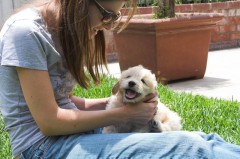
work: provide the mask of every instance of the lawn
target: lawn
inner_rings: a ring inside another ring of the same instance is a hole
[[[179,113],[182,118],[183,126],[183,130],[194,131],[202,131],[206,133],[210,133],[214,132],[217,133],[224,138],[228,142],[240,145],[240,140],[239,136],[240,132],[240,103],[236,101],[229,101],[211,98],[207,98],[202,96],[195,96],[190,94],[182,93],[178,93],[171,90],[166,86],[159,85],[158,89],[159,95],[161,101],[166,104],[173,110]],[[96,87],[92,87],[87,90],[78,87],[74,90],[74,94],[78,96],[90,98],[97,98],[110,96],[112,87],[116,81],[116,79],[111,77],[103,76],[102,79],[101,85]],[[3,123],[1,115],[0,116],[0,158],[5,158],[3,159],[11,158],[10,144],[9,143],[8,135],[3,129]]]

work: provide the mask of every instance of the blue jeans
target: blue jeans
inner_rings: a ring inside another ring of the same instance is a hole
[[[240,146],[227,143],[220,137],[216,134],[211,134],[207,135],[203,133],[180,131],[176,132],[150,133],[132,133],[110,134],[86,134],[55,137],[50,137],[34,145],[21,154],[21,159],[66,159],[64,158],[73,159],[96,159],[100,158],[105,159],[111,158],[112,159],[130,159],[128,158],[145,159],[151,158],[155,159],[162,158],[167,158],[171,159],[175,158],[186,159],[186,158],[193,159],[197,159],[201,158],[206,159],[235,159],[240,158]]]

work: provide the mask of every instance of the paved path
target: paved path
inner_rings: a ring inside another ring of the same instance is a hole
[[[240,47],[235,49],[230,49],[226,50],[214,51],[209,52],[208,62],[205,77],[202,79],[185,81],[169,84],[170,89],[181,92],[190,92],[194,94],[204,95],[204,96],[230,100],[238,100],[240,103]],[[116,77],[119,77],[120,73],[119,63],[110,63],[109,66],[110,73]]]

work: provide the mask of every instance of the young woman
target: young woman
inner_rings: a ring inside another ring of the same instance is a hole
[[[110,30],[120,16],[120,10],[127,1],[121,0],[50,0],[35,4],[31,7],[23,9],[9,18],[0,32],[0,86],[0,109],[3,116],[6,128],[10,135],[13,156],[21,158],[111,158],[209,158],[240,158],[240,147],[225,142],[215,134],[209,135],[191,132],[138,133],[108,134],[103,134],[97,129],[108,125],[134,120],[138,122],[146,123],[153,118],[156,108],[155,94],[151,94],[136,107],[126,106],[116,109],[104,110],[109,98],[99,99],[84,99],[73,95],[72,91],[77,83],[81,86],[87,88],[89,79],[84,71],[88,72],[95,82],[99,82],[99,75],[101,68],[93,66],[106,65],[103,29]],[[130,0],[130,5],[136,8],[136,0]],[[133,12],[129,12],[129,20],[131,17]]]

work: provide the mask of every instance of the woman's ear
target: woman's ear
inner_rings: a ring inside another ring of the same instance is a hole
[[[119,81],[113,86],[112,90],[112,94],[115,95],[116,95],[119,90],[119,85],[120,87],[119,82]]]

